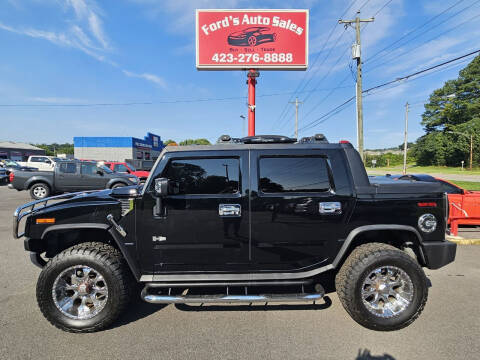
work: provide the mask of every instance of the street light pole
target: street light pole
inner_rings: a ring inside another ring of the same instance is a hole
[[[472,171],[473,157],[473,134],[471,134],[470,137],[470,160],[469,167],[470,171]]]
[[[405,106],[406,107],[405,114],[405,125],[404,144],[404,155],[403,168],[403,172],[404,176],[406,174],[407,160],[408,132],[408,117],[409,107],[409,103],[407,102]]]

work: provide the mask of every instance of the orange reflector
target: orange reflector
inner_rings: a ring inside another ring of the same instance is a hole
[[[437,207],[437,203],[435,202],[419,202],[417,205],[420,207]]]
[[[55,222],[55,218],[40,218],[36,219],[36,224],[54,224]]]

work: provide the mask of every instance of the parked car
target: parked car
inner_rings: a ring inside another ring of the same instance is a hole
[[[10,173],[16,170],[25,171],[38,171],[39,169],[34,167],[24,166],[20,165],[19,163],[15,161],[9,160],[10,161],[6,161],[3,163],[3,167],[6,171],[7,175],[10,175]]]
[[[452,235],[457,235],[459,225],[480,225],[480,191],[472,191],[464,189],[446,180],[434,177],[427,174],[408,174],[404,175],[388,175],[384,177],[373,177],[381,179],[382,178],[392,180],[406,180],[413,181],[434,182],[440,184],[442,191],[448,194],[449,206],[449,215],[448,222],[451,226],[450,231]]]
[[[256,136],[242,139],[241,143],[229,143],[206,146],[164,147],[145,185],[58,196],[22,205],[14,212],[14,238],[25,237],[24,246],[34,264],[42,268],[37,284],[37,301],[44,316],[59,329],[74,332],[93,332],[107,327],[126,309],[131,293],[142,283],[141,298],[150,303],[186,303],[316,301],[325,295],[325,285],[333,280],[341,303],[354,320],[367,328],[377,330],[395,330],[408,326],[421,314],[427,300],[428,282],[422,267],[437,269],[455,260],[456,244],[445,240],[447,199],[437,183],[399,181],[372,185],[357,151],[349,143],[333,144],[322,142],[297,143],[288,137]],[[209,288],[223,288],[221,295],[211,295]],[[274,288],[271,294],[262,293],[267,288]],[[196,294],[185,290],[196,288]]]
[[[41,171],[52,171],[54,170],[55,162],[59,161],[60,159],[49,156],[34,155],[30,156],[29,156],[26,162],[18,162],[21,166],[25,166],[34,167],[38,168]]]
[[[242,30],[234,32],[228,35],[227,39],[228,45],[239,46],[255,46],[267,42],[275,42],[277,38],[276,33],[272,32],[269,27],[250,27]]]
[[[70,192],[85,190],[107,189],[133,185],[138,183],[138,179],[135,175],[115,173],[106,166],[99,165],[95,162],[83,161],[63,161],[58,163],[53,172],[37,171],[38,172],[24,171],[15,171],[11,177],[9,187],[19,190],[29,190],[30,194],[33,199],[44,199],[55,193]]]
[[[150,173],[149,171],[139,170],[136,169],[132,164],[125,162],[113,162],[107,161],[103,164],[112,170],[116,172],[128,174],[132,174],[139,178],[140,182],[144,183],[148,177]]]
[[[0,185],[3,185],[8,183],[9,176],[8,175],[5,168],[0,168]]]

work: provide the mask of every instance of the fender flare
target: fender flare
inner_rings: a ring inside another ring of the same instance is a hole
[[[348,235],[339,251],[337,255],[332,263],[333,268],[337,268],[341,260],[344,258],[345,254],[349,248],[352,241],[360,234],[371,231],[384,230],[392,230],[407,231],[413,233],[416,237],[418,241],[418,248],[423,261],[425,264],[425,257],[423,253],[422,246],[423,241],[421,236],[417,229],[411,226],[406,225],[388,224],[379,224],[377,225],[369,225],[361,226],[352,230]]]
[[[139,267],[137,262],[130,254],[126,249],[124,241],[112,227],[111,225],[102,223],[78,223],[74,224],[69,224],[53,225],[44,230],[41,237],[42,241],[49,233],[63,230],[86,229],[96,229],[103,230],[107,233],[111,235],[117,246],[120,250],[130,269],[134,277],[138,280],[140,277],[140,272]]]
[[[25,190],[29,189],[33,184],[42,182],[43,183],[47,184],[52,192],[53,190],[53,184],[51,181],[44,177],[40,176],[34,176],[26,180],[23,186]]]

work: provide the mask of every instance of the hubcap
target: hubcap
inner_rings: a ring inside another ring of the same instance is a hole
[[[36,197],[41,198],[46,196],[46,189],[43,187],[38,187],[34,188],[33,192]]]
[[[70,318],[80,320],[90,319],[95,316],[103,309],[107,302],[108,296],[108,288],[103,276],[99,272],[92,268],[84,265],[77,265],[65,269],[56,279],[53,286],[52,293],[53,301],[60,312]]]
[[[413,298],[413,284],[410,278],[404,270],[394,266],[384,266],[376,269],[369,273],[363,282],[361,292],[362,300],[367,310],[377,316],[384,318],[389,318],[397,315],[403,312],[410,304]]]

